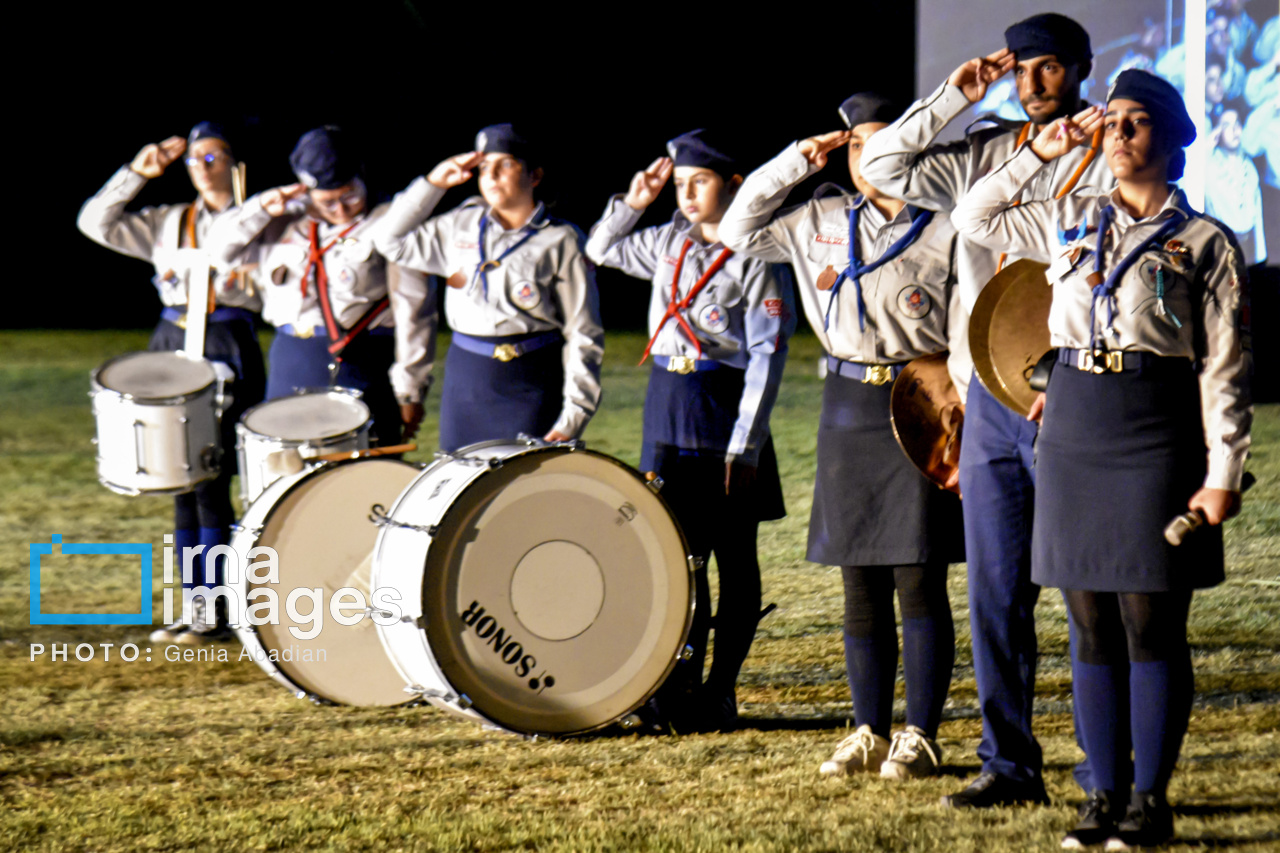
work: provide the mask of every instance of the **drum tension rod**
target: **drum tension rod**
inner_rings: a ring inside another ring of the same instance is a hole
[[[422,532],[434,537],[438,530],[438,525],[416,525],[398,521],[389,517],[384,506],[380,504],[374,504],[367,519],[379,527],[394,527]]]

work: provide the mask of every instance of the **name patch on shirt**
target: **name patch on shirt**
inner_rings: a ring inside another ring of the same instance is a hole
[[[668,255],[664,255],[660,258],[662,262],[671,266],[674,267],[678,264],[678,258]]]
[[[926,316],[931,309],[932,301],[928,293],[918,285],[911,285],[900,291],[897,298],[898,307],[900,312],[911,319],[919,320]]]
[[[455,241],[455,248],[466,250],[475,250],[479,248],[479,244],[475,242],[459,241]]]
[[[785,309],[783,300],[774,298],[776,299],[764,299],[763,304],[768,317],[775,318],[782,317]]]
[[[835,245],[839,245],[843,246],[848,244],[848,237],[827,235],[821,234],[817,234],[814,238],[815,242],[820,244]]]

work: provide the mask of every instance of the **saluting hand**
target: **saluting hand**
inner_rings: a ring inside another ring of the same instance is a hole
[[[182,155],[186,149],[186,141],[183,137],[173,136],[157,144],[149,144],[140,150],[130,165],[131,170],[148,179],[154,179],[159,177],[163,174],[164,170]]]
[[[1016,64],[1016,56],[1007,47],[985,57],[980,57],[970,60],[957,68],[948,79],[949,84],[960,88],[970,103],[978,103],[986,94],[988,86],[1013,69]]]
[[[473,151],[448,158],[435,166],[427,176],[428,182],[440,189],[449,189],[460,185],[471,179],[474,170],[484,159],[484,153]]]
[[[632,180],[629,190],[624,199],[625,203],[634,210],[641,211],[645,209],[655,201],[673,172],[674,168],[673,160],[665,156],[657,159],[646,169],[635,174]]]
[[[848,130],[829,132],[828,133],[806,139],[799,143],[799,150],[811,164],[819,169],[823,168],[827,163],[829,153],[849,143],[852,137],[852,132]]]
[[[262,208],[273,217],[285,216],[289,202],[306,194],[307,190],[305,185],[298,183],[292,185],[284,186],[265,191],[261,194]]]
[[[1031,144],[1032,149],[1042,161],[1048,161],[1064,155],[1073,149],[1089,142],[1095,132],[1103,125],[1103,108],[1096,106],[1091,106],[1073,116],[1060,118],[1046,125]]]

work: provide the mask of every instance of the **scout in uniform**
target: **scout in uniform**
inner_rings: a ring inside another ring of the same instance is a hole
[[[596,409],[600,398],[599,370],[604,346],[595,279],[580,249],[582,235],[573,225],[550,217],[534,193],[543,176],[535,148],[509,124],[486,127],[476,137],[476,151],[447,159],[396,196],[387,215],[374,231],[375,245],[391,262],[448,279],[443,309],[452,332],[440,405],[440,445],[446,453],[477,442],[526,434],[555,442],[577,438]],[[445,214],[429,218],[447,190],[468,181],[478,171],[480,193]]]
[[[951,339],[950,373],[966,402],[959,480],[963,499],[974,671],[983,719],[983,737],[978,750],[983,772],[965,790],[943,798],[944,805],[962,808],[1048,801],[1041,776],[1042,754],[1031,730],[1037,648],[1033,611],[1040,590],[1030,579],[1030,545],[1034,488],[1032,450],[1037,428],[999,402],[979,381],[971,382],[972,365],[967,338],[968,318],[981,290],[1012,253],[980,247],[962,235],[957,243],[956,264],[964,318],[960,337]],[[1035,15],[1005,30],[1006,49],[961,65],[942,86],[869,141],[863,159],[863,178],[883,191],[921,207],[948,213],[976,181],[999,165],[1040,126],[1080,110],[1079,83],[1089,76],[1092,54],[1088,35],[1075,21],[1057,14]],[[1043,167],[1021,189],[1021,201],[1058,197],[1074,189],[1109,188],[1114,184],[1096,140]],[[1011,71],[1016,77],[1020,101],[1031,120],[1022,124],[996,122],[950,144],[932,144],[945,125],[983,97],[988,85]]]
[[[719,598],[715,621],[715,654],[706,684],[688,702],[675,685],[659,696],[660,710],[678,729],[716,729],[732,724],[738,715],[734,687],[755,635],[761,604],[761,578],[756,547],[758,521],[781,518],[785,513],[769,421],[796,321],[792,277],[788,268],[734,253],[718,240],[718,224],[742,180],[732,159],[710,144],[703,131],[693,131],[668,142],[668,154],[634,177],[628,194],[613,196],[585,247],[589,259],[653,282],[648,322],[652,336],[644,357],[653,359],[645,405],[641,468],[664,479],[664,494],[702,566],[695,573],[697,609],[690,641],[696,654],[684,664],[686,683],[700,683],[711,617],[706,562],[715,551],[719,576]],[[634,232],[637,222],[673,174],[679,207],[668,224]]]
[[[433,295],[424,276],[388,264],[371,243],[372,226],[387,212],[387,204],[371,209],[360,158],[345,132],[328,125],[302,135],[289,162],[300,183],[259,193],[218,224],[212,239],[223,263],[256,264],[263,300],[263,317],[277,329],[269,354],[267,399],[276,399],[302,389],[336,386],[358,389],[371,412],[376,443],[390,445],[413,436],[422,418],[424,396],[430,384],[436,320]]]
[[[184,348],[188,279],[179,273],[178,250],[205,249],[213,220],[233,207],[232,170],[236,163],[224,131],[213,123],[203,122],[193,127],[187,139],[175,137],[142,148],[131,164],[120,169],[81,209],[77,223],[82,233],[108,248],[152,263],[157,273],[153,279],[164,308],[148,349],[155,351],[176,351]],[[234,373],[234,401],[221,420],[223,457],[219,476],[175,497],[174,547],[180,555],[186,547],[226,545],[234,515],[230,497],[230,480],[235,473],[234,426],[243,411],[263,398],[264,366],[255,331],[255,315],[261,303],[247,279],[238,275],[222,275],[213,268],[204,349],[205,357]],[[199,195],[192,203],[145,208],[135,213],[124,210],[146,184],[184,155],[189,176]],[[193,624],[174,623],[151,634],[152,642],[195,644],[231,637],[223,614],[204,614],[201,599],[196,599]],[[204,565],[198,560],[189,589],[204,583]]]
[[[790,262],[795,268],[804,311],[828,355],[817,447],[817,473],[806,558],[817,563],[842,566],[845,593],[844,646],[857,728],[819,768],[824,776],[876,771],[891,779],[934,774],[941,754],[935,741],[954,661],[954,628],[946,588],[947,564],[964,559],[958,499],[926,480],[897,445],[889,417],[891,382],[913,358],[945,350],[959,313],[952,264],[953,228],[947,218],[884,196],[864,181],[859,169],[864,144],[895,115],[884,98],[864,92],[847,100],[839,111],[849,129],[802,140],[750,175],[721,223],[720,236],[733,250],[771,262]],[[806,204],[777,212],[792,187],[823,167],[830,152],[847,144],[850,173],[859,195],[820,193]],[[899,650],[892,595],[896,588],[901,605],[908,725],[889,740]]]
[[[970,191],[953,215],[957,225],[970,239],[1049,263],[1053,295],[1049,324],[1057,359],[1047,390],[1033,406],[1032,417],[1041,416],[1031,580],[1062,589],[1076,634],[1072,666],[1078,733],[1087,749],[1093,786],[1078,823],[1063,842],[1069,848],[1107,841],[1108,850],[1159,844],[1173,837],[1172,812],[1164,796],[1190,715],[1194,683],[1185,626],[1193,590],[1223,581],[1222,521],[1238,511],[1251,422],[1247,287],[1243,260],[1230,228],[1191,209],[1176,185],[1196,130],[1179,93],[1167,82],[1142,70],[1122,71],[1109,94],[1105,114],[1097,106],[1053,124]],[[1106,158],[1120,185],[1112,194],[1078,192],[1060,200],[1008,204],[1046,162],[1065,155],[1102,127]],[[1167,523],[1190,508],[1209,524],[1174,548],[1161,535]],[[1132,797],[1127,776],[1129,742],[1133,752]]]

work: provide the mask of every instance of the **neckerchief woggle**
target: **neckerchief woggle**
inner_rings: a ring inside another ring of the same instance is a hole
[[[478,244],[480,259],[476,272],[472,280],[473,287],[477,277],[481,280],[484,297],[487,301],[488,294],[487,270],[493,268],[497,268],[506,257],[518,249],[536,233],[533,228],[526,224],[524,236],[513,245],[505,250],[493,261],[486,260],[485,237],[489,221],[487,212],[480,219]]]
[[[849,211],[849,264],[838,276],[831,288],[831,297],[824,319],[824,329],[829,329],[831,308],[837,301],[839,291],[845,279],[851,279],[855,287],[860,331],[865,331],[865,316],[866,310],[860,282],[861,277],[894,259],[917,241],[934,216],[934,211],[923,210],[918,213],[906,233],[889,247],[881,257],[865,265],[861,263],[857,230],[858,226],[860,205],[855,205]]]
[[[1143,252],[1153,245],[1159,246],[1182,225],[1185,217],[1173,216],[1152,235],[1137,246],[1102,280],[1092,286],[1092,298],[1090,312],[1090,345],[1092,349],[1100,349],[1100,338],[1096,323],[1096,308],[1099,299],[1105,299],[1107,306],[1107,321],[1103,336],[1113,329],[1117,305],[1115,294],[1121,278]],[[1114,210],[1110,204],[1102,210],[1099,222],[1094,264],[1094,272],[1099,279],[1102,275],[1105,237],[1110,228]],[[1163,272],[1159,269],[1157,298],[1163,308]],[[1173,322],[1180,327],[1181,323],[1173,316]]]

